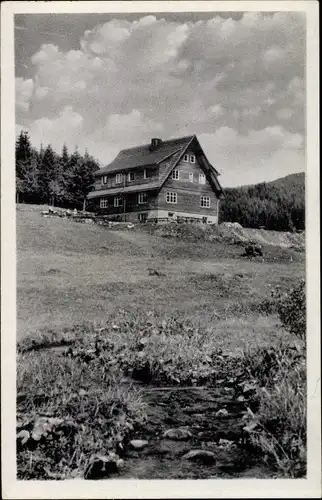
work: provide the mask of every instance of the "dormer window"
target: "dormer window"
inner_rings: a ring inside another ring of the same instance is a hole
[[[127,177],[128,181],[129,182],[133,182],[135,179],[135,172],[129,172]]]
[[[195,156],[194,155],[190,155],[190,163],[195,163]]]
[[[123,175],[121,174],[116,174],[116,184],[120,184],[122,183]]]
[[[152,176],[152,170],[148,169],[145,169],[144,172],[144,179],[150,179]]]
[[[107,176],[105,175],[106,176],[102,176],[101,179],[101,183],[103,184],[107,184]]]
[[[178,169],[174,169],[171,174],[171,178],[175,180],[179,180],[179,171]]]

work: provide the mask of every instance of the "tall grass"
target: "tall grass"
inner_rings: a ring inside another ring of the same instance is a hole
[[[252,445],[263,454],[265,460],[283,476],[292,477],[303,477],[306,472],[306,441],[307,437],[306,416],[306,366],[305,345],[304,341],[306,334],[305,282],[301,281],[298,285],[285,294],[276,293],[275,305],[284,327],[300,340],[291,345],[282,344],[279,348],[261,349],[254,353],[246,353],[244,357],[244,365],[255,386],[255,392],[252,397],[252,403],[256,409],[255,414],[249,409],[246,415],[247,423],[245,429]]]
[[[89,364],[83,359],[60,356],[52,352],[40,352],[27,353],[18,355],[17,366],[17,382],[18,430],[23,430],[28,441],[22,446],[18,446],[17,463],[19,479],[42,479],[71,477],[73,473],[84,477],[93,457],[122,451],[122,444],[128,437],[135,426],[143,422],[145,417],[144,405],[138,392],[131,387],[122,386],[119,373],[111,367],[107,367],[99,363]]]
[[[121,381],[124,374],[147,383],[168,385],[216,384],[216,379],[235,380],[246,389],[244,427],[248,443],[278,474],[289,477],[299,477],[305,475],[306,461],[306,398],[305,387],[306,373],[304,335],[299,334],[297,343],[290,344],[288,333],[285,341],[274,347],[256,347],[233,356],[221,351],[213,326],[200,322],[192,322],[179,317],[152,313],[139,314],[119,312],[105,324],[92,324],[59,333],[52,332],[31,340],[24,339],[18,346],[18,407],[20,420],[29,420],[32,424],[18,427],[30,432],[41,415],[62,419],[69,429],[67,438],[64,433],[49,446],[47,438],[40,441],[35,449],[23,448],[18,455],[19,478],[44,478],[51,474],[67,475],[77,470],[85,474],[92,457],[110,452],[121,452],[135,426],[143,424],[145,416],[144,405],[137,391]],[[289,318],[293,319],[291,332],[300,332],[305,308],[302,303],[299,314],[299,294],[292,289],[284,298],[284,308],[279,317],[289,330]],[[40,349],[51,345],[67,344],[64,355]],[[277,310],[281,306],[279,297],[275,305]],[[287,305],[290,314],[283,315]],[[296,308],[297,314],[292,314],[292,308]]]

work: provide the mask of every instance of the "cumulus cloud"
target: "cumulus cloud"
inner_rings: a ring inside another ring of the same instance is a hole
[[[303,145],[303,136],[299,134],[294,134],[277,125],[260,130],[251,130],[246,134],[240,134],[234,129],[227,127],[221,127],[213,134],[200,134],[199,139],[205,152],[212,161],[213,165],[222,173],[221,179],[225,185],[234,186],[271,180],[289,174],[289,163],[292,163],[293,172],[303,171],[304,160]]]
[[[290,108],[283,108],[279,110],[276,113],[277,118],[281,120],[290,120],[292,117],[294,113],[292,109]]]
[[[71,106],[67,106],[62,109],[58,115],[52,118],[43,117],[32,122],[28,128],[33,143],[38,147],[42,144],[46,145],[50,143],[58,150],[60,150],[63,144],[66,143],[73,146],[78,146],[81,139],[81,134],[83,123],[83,117],[78,113],[73,110]]]
[[[29,129],[36,135],[58,142],[63,136],[60,131],[61,124],[68,140],[87,142],[94,155],[99,155],[102,163],[106,163],[111,152],[144,140],[155,134],[167,138],[194,133],[219,138],[223,134],[240,147],[253,149],[260,154],[256,141],[284,151],[291,135],[303,136],[305,96],[304,73],[305,19],[300,13],[282,12],[273,14],[248,12],[238,20],[217,15],[207,20],[179,22],[148,14],[137,20],[113,19],[81,34],[79,50],[63,50],[55,44],[43,44],[31,58],[34,74],[32,79],[16,79],[17,121],[29,120]],[[63,117],[72,122],[70,134],[62,122]],[[283,135],[285,141],[278,140],[279,132]],[[236,150],[236,146],[226,145],[231,150]]]
[[[111,144],[118,145],[123,143],[127,134],[130,138],[130,145],[136,145],[140,141],[149,141],[150,135],[160,134],[163,130],[163,125],[143,115],[143,113],[136,109],[126,114],[112,114],[107,117],[106,124],[100,129],[93,134],[90,135],[91,140],[102,140],[106,139]]]
[[[15,84],[16,98],[16,109],[18,113],[20,112],[24,113],[29,110],[30,103],[34,86],[33,80],[31,79],[16,78]]]

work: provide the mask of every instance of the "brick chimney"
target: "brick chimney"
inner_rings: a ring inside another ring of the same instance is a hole
[[[151,141],[151,143],[149,147],[150,151],[154,151],[155,150],[161,145],[162,141],[160,138],[152,138]]]

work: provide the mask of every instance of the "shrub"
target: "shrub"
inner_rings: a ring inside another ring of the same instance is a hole
[[[306,366],[303,346],[281,346],[277,349],[261,350],[245,356],[244,361],[246,369],[252,381],[254,391],[248,403],[248,408],[244,418],[246,423],[244,428],[250,445],[262,455],[267,463],[278,471],[282,476],[293,477],[302,477],[306,470]]]
[[[305,284],[305,280],[301,280],[298,285],[285,294],[278,296],[276,304],[278,313],[283,326],[291,333],[304,340],[306,336],[306,303]]]
[[[284,328],[301,340],[297,345],[282,345],[278,348],[262,349],[250,354],[246,354],[244,360],[246,370],[253,381],[255,390],[249,403],[253,408],[253,412],[249,407],[245,416],[247,423],[245,427],[251,446],[263,454],[266,461],[278,471],[281,475],[289,477],[304,477],[306,470],[306,369],[305,346],[304,342],[306,335],[306,314],[305,281],[301,280],[297,285],[284,294],[279,290],[274,291],[270,300],[263,304],[263,308],[268,312],[277,312]]]

